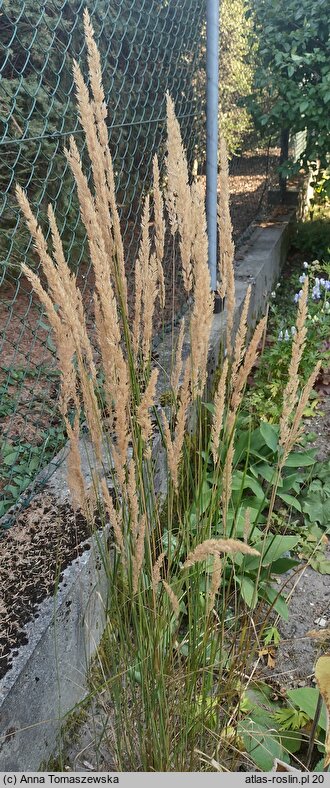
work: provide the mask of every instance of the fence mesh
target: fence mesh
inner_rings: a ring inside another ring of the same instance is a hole
[[[69,134],[74,134],[84,160],[84,145],[75,107],[72,67],[73,57],[77,60],[86,76],[86,56],[83,32],[83,8],[89,10],[101,56],[108,113],[109,135],[114,164],[129,283],[133,270],[139,238],[141,196],[148,191],[153,156],[165,136],[165,94],[168,90],[174,100],[190,165],[197,159],[202,172],[205,146],[204,132],[205,96],[205,0],[39,0],[0,0],[1,23],[0,100],[1,261],[0,366],[0,422],[1,426],[0,517],[8,510],[65,441],[57,406],[59,376],[49,328],[41,308],[20,271],[22,261],[38,268],[30,239],[19,214],[13,187],[17,181],[25,188],[40,223],[46,229],[45,218],[48,201],[53,203],[69,264],[76,272],[88,306],[92,283],[85,238],[79,218],[74,185],[62,151]],[[231,166],[234,230],[236,241],[258,212],[269,178],[269,151],[254,151],[234,159]]]

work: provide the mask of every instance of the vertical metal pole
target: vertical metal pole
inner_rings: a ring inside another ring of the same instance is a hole
[[[208,256],[211,280],[211,290],[216,292],[217,286],[217,184],[218,162],[218,90],[219,68],[219,0],[206,0],[207,5],[206,14],[207,31],[206,60],[207,85],[206,114],[206,205],[208,240]]]
[[[288,162],[289,156],[289,129],[286,128],[281,130],[280,145],[280,165]],[[281,203],[284,203],[285,201],[287,189],[287,177],[280,175],[279,179],[280,199]]]

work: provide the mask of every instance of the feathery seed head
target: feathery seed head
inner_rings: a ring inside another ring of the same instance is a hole
[[[213,610],[216,595],[219,589],[222,575],[222,561],[220,558],[219,554],[215,553],[213,559],[213,567],[212,574],[211,583],[208,596],[207,609],[208,614]]]
[[[150,416],[149,411],[154,405],[155,401],[157,378],[158,380],[158,369],[154,368],[151,373],[149,381],[145,391],[142,397],[141,402],[137,410],[137,420],[141,430],[142,439],[147,443],[152,433],[152,422]]]
[[[214,412],[211,429],[211,446],[214,463],[218,462],[218,454],[220,442],[220,436],[223,423],[223,419],[225,406],[226,388],[228,369],[228,357],[224,361],[223,367],[214,399]]]
[[[184,286],[188,294],[192,287],[192,268],[191,264],[192,242],[194,230],[192,222],[192,209],[187,162],[181,138],[180,127],[175,115],[174,103],[167,93],[167,156],[166,160],[167,184],[165,199],[173,236],[178,230],[180,238],[180,249]]]
[[[173,612],[176,618],[178,618],[180,613],[180,607],[178,598],[177,598],[169,584],[164,580],[162,581],[163,585],[168,596],[172,606]]]
[[[147,523],[146,516],[142,515],[139,522],[139,527],[136,542],[135,552],[133,560],[132,569],[132,586],[133,594],[137,593],[138,587],[138,583],[142,567],[144,556],[144,547],[146,527]]]
[[[194,564],[205,560],[211,555],[219,555],[220,553],[231,554],[240,553],[250,555],[259,555],[258,551],[244,543],[236,539],[224,539],[209,539],[198,545],[194,550],[189,553],[185,562],[183,565],[183,570],[194,565]]]
[[[160,577],[161,570],[164,560],[166,553],[164,550],[159,556],[152,568],[152,587],[155,594],[156,592],[161,578]]]

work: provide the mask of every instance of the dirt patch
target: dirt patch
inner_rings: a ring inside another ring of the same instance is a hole
[[[233,229],[234,244],[239,245],[239,240],[250,224],[258,218],[265,217],[270,213],[267,201],[268,197],[268,190],[277,187],[278,183],[277,167],[279,163],[280,149],[271,147],[268,152],[263,149],[247,151],[240,157],[233,157],[230,163],[229,174],[230,206]]]
[[[282,620],[279,626],[281,641],[276,653],[276,663],[274,671],[266,671],[265,676],[275,678],[286,687],[303,686],[314,683],[314,666],[318,655],[330,646],[330,577],[319,573],[307,566],[298,578],[294,578],[286,590],[290,595],[288,623]],[[316,460],[325,462],[330,456],[330,397],[326,396],[320,405],[316,416],[305,421],[305,431],[316,433],[317,437],[308,445],[316,449]],[[326,552],[326,558],[330,559],[330,546]],[[314,637],[308,633],[313,632]]]
[[[309,432],[316,433],[316,437],[309,445],[317,450],[317,459],[320,461],[324,461],[328,459],[330,455],[330,394],[324,398],[319,407],[317,413],[313,419],[306,420],[306,428]]]
[[[293,593],[289,606],[289,621],[280,623],[281,642],[276,652],[276,664],[273,672],[267,671],[267,678],[274,678],[287,688],[314,684],[314,665],[319,654],[323,652],[326,644],[330,644],[330,588],[329,575],[322,575],[307,567],[303,572],[296,587],[292,584]],[[327,558],[330,558],[330,550],[327,550]],[[327,629],[329,633],[328,640],[326,637]]]
[[[1,623],[0,638],[0,678],[11,668],[13,658],[17,655],[17,648],[27,642],[25,626],[35,615],[38,604],[54,593],[56,583],[62,578],[63,570],[76,558],[91,547],[87,541],[91,535],[90,526],[80,512],[75,513],[68,504],[59,505],[55,498],[47,494],[40,494],[35,497],[28,507],[16,516],[15,524],[5,532],[0,542],[0,587],[1,591],[0,608]],[[101,525],[99,520],[95,525]]]
[[[2,431],[8,440],[28,441],[34,443],[40,433],[49,423],[50,418],[49,409],[45,408],[45,402],[50,403],[56,396],[56,359],[48,347],[49,331],[39,302],[30,292],[30,286],[23,277],[13,285],[7,284],[2,288],[1,297],[2,309],[0,315],[1,360],[0,373],[0,422]]]
[[[114,721],[111,717],[111,706],[106,701],[102,703],[102,693],[99,698],[93,698],[85,713],[83,721],[77,721],[76,726],[71,720],[68,729],[64,724],[62,757],[63,763],[59,764],[59,771],[65,770],[79,772],[93,771],[102,772],[113,772],[117,770],[117,764],[112,755],[114,748],[111,732]]]

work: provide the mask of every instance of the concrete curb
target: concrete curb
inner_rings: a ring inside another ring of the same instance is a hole
[[[101,570],[100,563],[95,548],[85,552],[64,571],[62,581],[55,596],[44,600],[38,608],[37,616],[25,627],[29,642],[20,648],[11,668],[0,683],[0,771],[37,771],[42,761],[46,761],[54,751],[64,716],[87,694],[87,668],[104,630],[105,621],[104,602],[107,592],[106,575]]]
[[[103,601],[107,593],[106,574],[98,559],[95,539],[90,539],[91,549],[85,552],[65,570],[63,579],[54,598],[45,600],[39,607],[36,616],[26,627],[29,642],[20,648],[11,669],[0,682],[0,771],[36,771],[50,756],[56,748],[63,718],[87,693],[88,666],[102,635],[105,619]],[[244,257],[236,264],[236,302],[235,321],[237,325],[248,285],[252,286],[249,320],[252,327],[264,310],[267,300],[287,255],[290,237],[290,222],[295,212],[288,210],[288,215],[282,216],[280,221],[268,222],[256,226],[247,246]],[[214,316],[209,358],[210,381],[216,369],[219,349],[223,340],[226,323],[226,312]],[[59,505],[69,501],[64,460],[48,481],[44,489],[57,498]],[[166,480],[163,453],[160,442],[156,440],[154,451],[158,469],[157,486],[160,492]],[[157,350],[165,369],[169,368],[166,360],[171,352],[171,339],[167,337]],[[85,453],[86,479],[90,478],[90,466]],[[45,470],[39,477],[48,474]],[[164,380],[161,385],[167,388]],[[61,454],[65,458],[65,449]],[[82,445],[86,448],[86,440]]]

